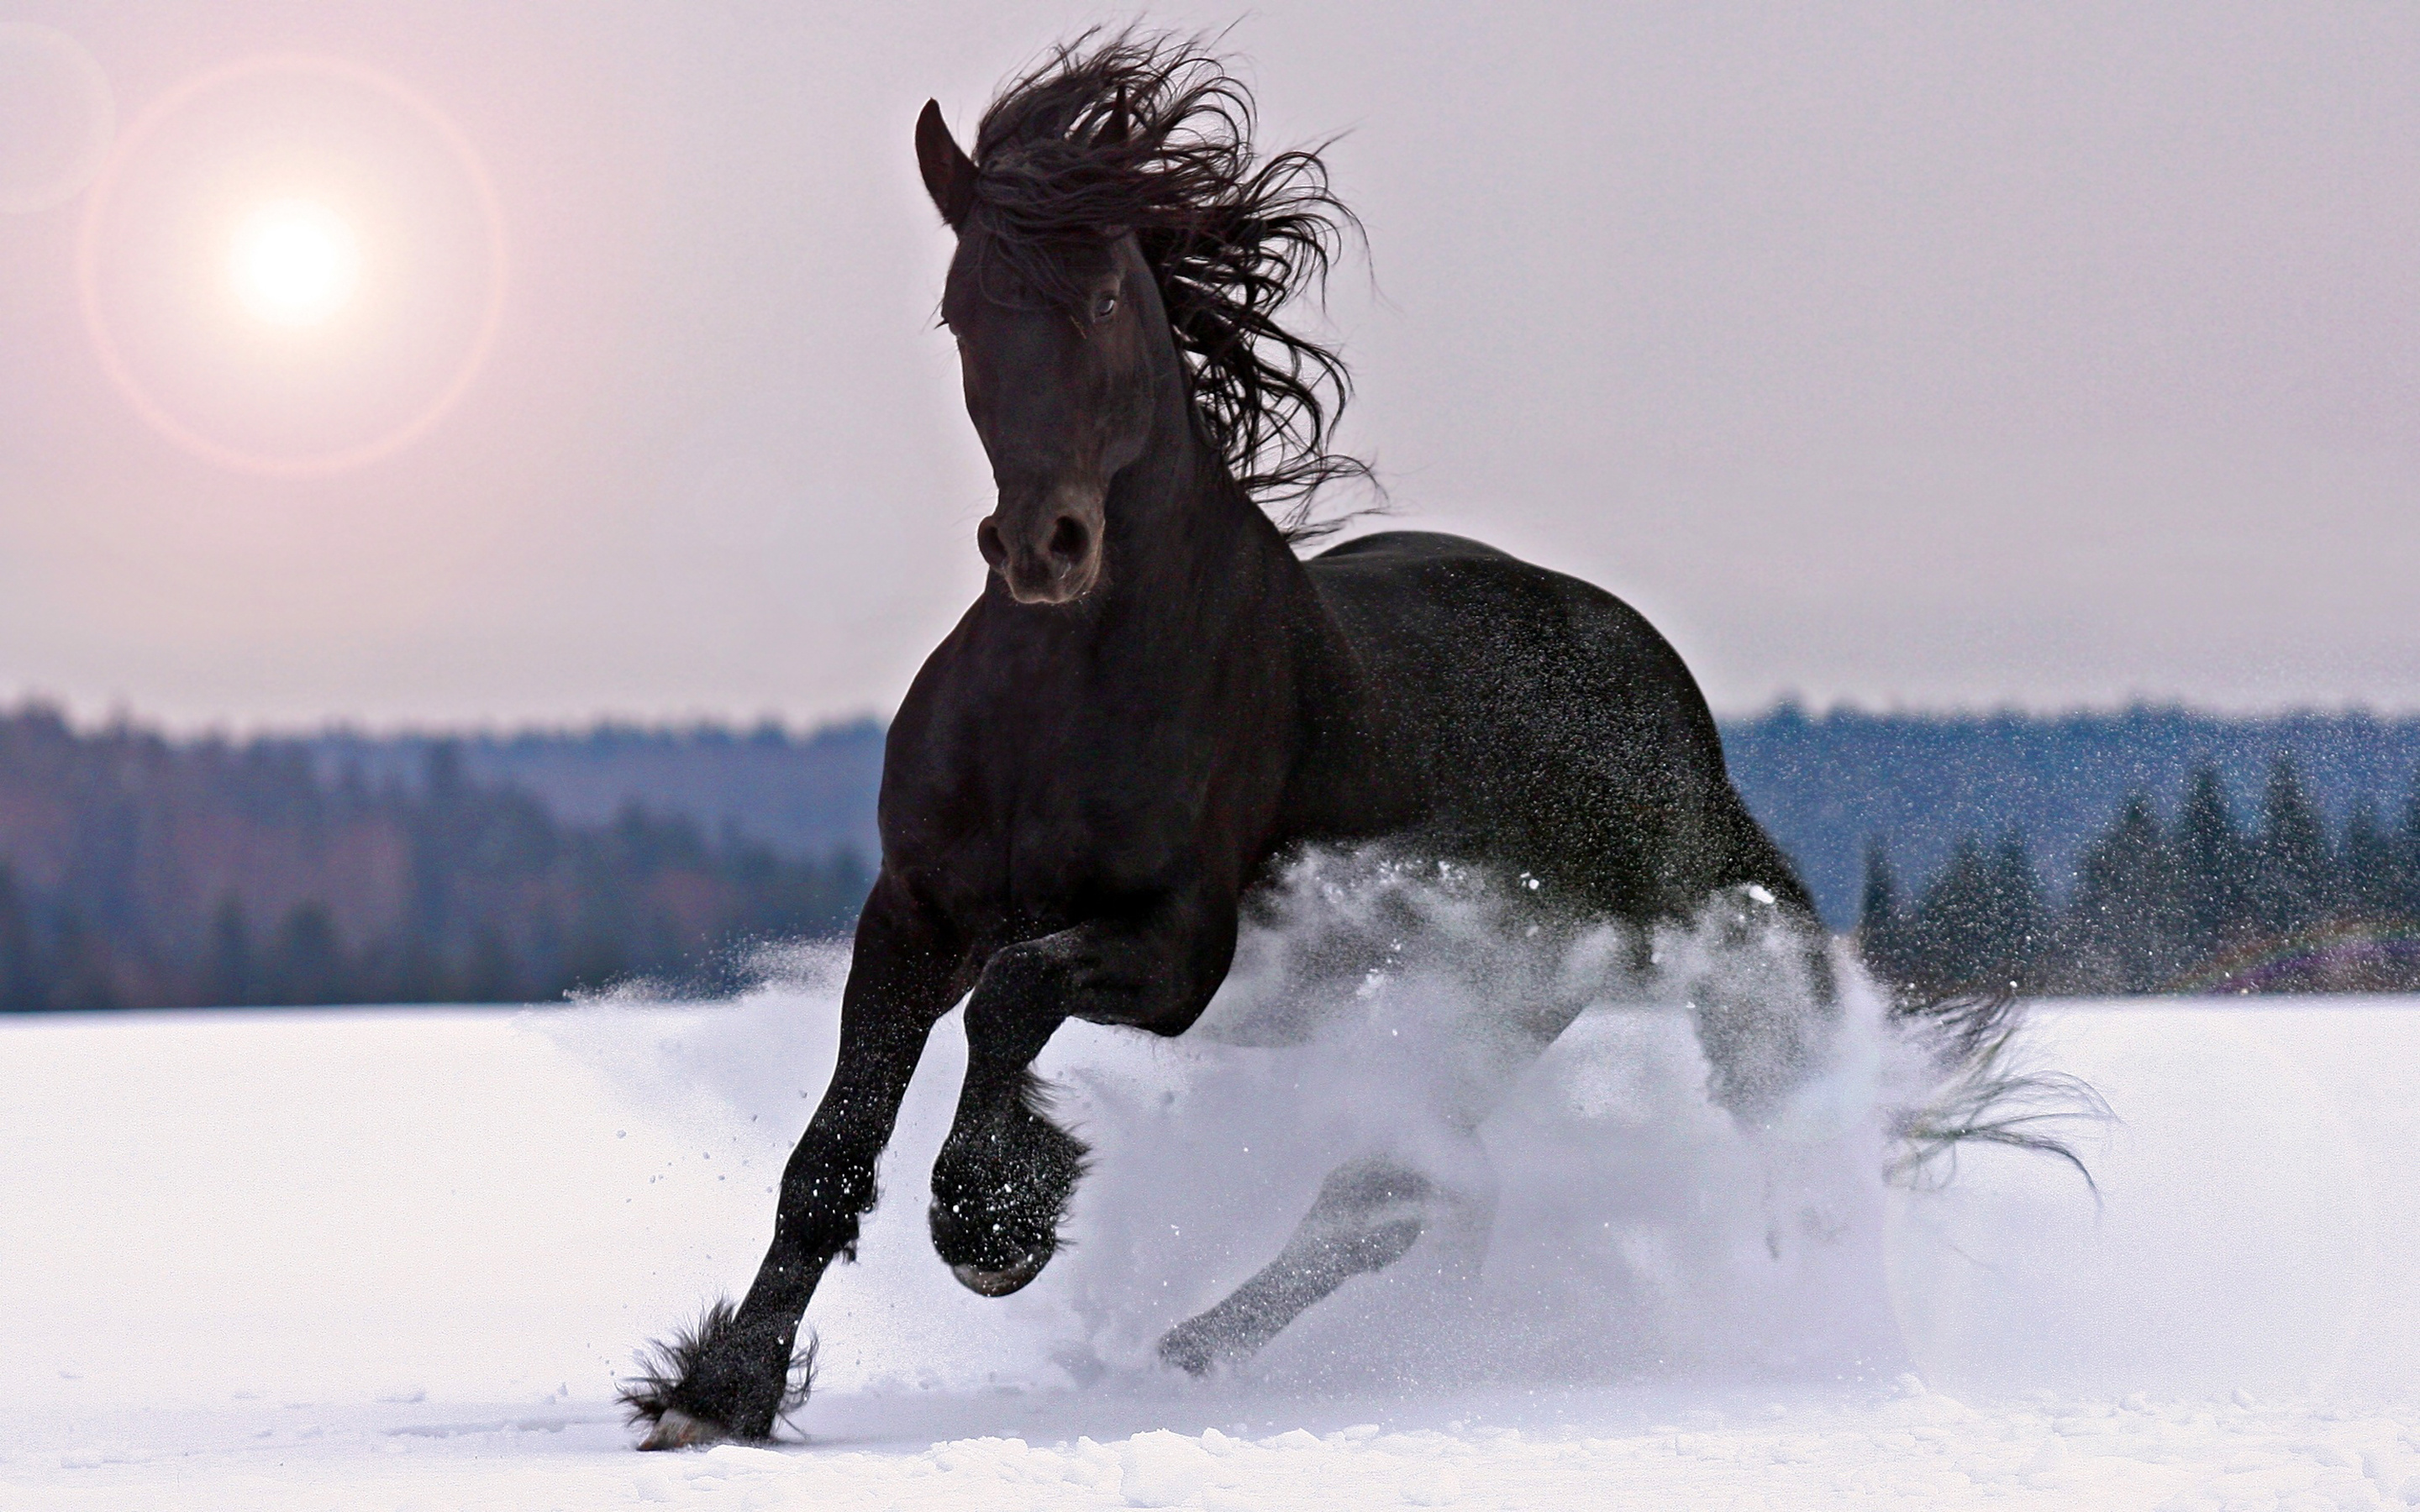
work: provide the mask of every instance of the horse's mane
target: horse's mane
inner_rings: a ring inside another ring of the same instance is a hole
[[[1079,297],[1059,251],[1131,229],[1155,274],[1189,380],[1197,423],[1239,483],[1298,542],[1328,533],[1342,522],[1312,519],[1312,494],[1329,481],[1370,476],[1367,463],[1327,448],[1351,391],[1350,377],[1337,350],[1280,326],[1276,316],[1295,294],[1322,285],[1355,216],[1331,193],[1318,147],[1256,155],[1252,96],[1201,38],[1129,31],[1078,36],[1002,89],[981,118],[973,156],[978,167],[972,214],[985,230],[978,270],[993,287],[996,270],[1047,301],[1073,304]]]

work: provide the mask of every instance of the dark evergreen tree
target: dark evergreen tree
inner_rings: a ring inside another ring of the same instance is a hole
[[[256,1002],[256,967],[250,927],[240,899],[230,895],[223,898],[213,915],[208,955],[198,1006],[238,1006]]]
[[[2329,850],[2323,823],[2290,755],[2280,755],[2272,765],[2264,797],[2252,891],[2253,918],[2262,934],[2273,939],[2288,937],[2313,927],[2328,915],[2334,903]]]
[[[2191,774],[2171,842],[2185,947],[2190,954],[2208,960],[2242,942],[2255,932],[2250,901],[2254,858],[2251,847],[2238,826],[2218,770],[2205,764]]]
[[[2006,981],[2011,988],[2025,989],[2035,985],[2037,963],[2048,944],[2049,914],[2045,890],[2024,834],[2012,828],[2007,832],[1993,853],[1991,870],[1993,905],[1991,955],[1988,963],[1993,982]]]
[[[267,1001],[279,1006],[309,1006],[352,1001],[343,949],[332,916],[323,904],[313,902],[295,904],[281,923],[270,951],[266,970]]]
[[[49,948],[44,953],[46,1007],[63,1011],[86,1011],[109,1010],[120,1007],[122,1002],[104,942],[86,927],[80,912],[69,904],[57,905]]]
[[[1960,838],[1947,865],[1926,888],[1912,912],[1909,942],[1916,983],[1925,989],[1936,990],[1967,985],[1978,980],[1988,947],[1991,883],[1979,841],[1970,833]]]
[[[520,1002],[536,995],[527,992],[520,980],[509,947],[496,930],[484,924],[473,931],[471,947],[460,976],[458,1000],[470,1003]]]
[[[1856,941],[1861,957],[1877,977],[1895,989],[1906,987],[1913,980],[1904,938],[1906,922],[1901,913],[1898,885],[1884,841],[1878,836],[1869,839],[1866,855],[1864,880]]]
[[[2144,993],[2162,989],[2188,961],[2171,852],[2148,795],[2138,792],[2127,801],[2111,825],[2086,851],[2075,893],[2061,923],[2062,981],[2066,990],[2088,993]]]
[[[2397,911],[2400,885],[2397,839],[2384,825],[2375,800],[2366,793],[2357,798],[2348,817],[2334,868],[2339,910],[2351,918],[2377,919],[2392,917]]]
[[[2420,771],[2415,771],[2408,794],[2397,845],[2397,883],[2395,914],[2402,918],[2420,925]]]
[[[11,871],[0,863],[0,1012],[34,1011],[49,1006],[44,969],[34,927]]]

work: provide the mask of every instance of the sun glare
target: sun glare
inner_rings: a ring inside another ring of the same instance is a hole
[[[504,315],[509,270],[503,203],[473,141],[436,105],[389,76],[344,59],[277,54],[237,60],[194,76],[152,99],[120,131],[85,193],[75,249],[79,303],[97,358],[123,396],[160,434],[211,464],[267,476],[320,477],[378,462],[422,440],[472,391],[494,347]],[[8,80],[0,78],[0,181],[10,166]]]
[[[360,252],[351,229],[343,219],[320,204],[303,200],[281,200],[259,207],[240,224],[231,245],[230,270],[237,297],[247,313],[261,320],[287,328],[320,325],[340,312],[352,297],[359,276]]]

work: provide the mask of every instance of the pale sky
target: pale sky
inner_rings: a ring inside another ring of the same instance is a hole
[[[2107,705],[2137,695],[2253,710],[2312,703],[2420,709],[2420,8],[2397,5],[1302,5],[1156,10],[1167,23],[1233,23],[1276,144],[1341,131],[1334,181],[1368,224],[1373,278],[1348,268],[1329,312],[1362,385],[1346,438],[1376,457],[1404,524],[1467,532],[1607,586],[1662,625],[1727,713],[1779,697],[1916,707]],[[1,3],[0,160],[0,700],[35,692],[194,728],[885,713],[982,582],[972,536],[989,488],[932,310],[950,246],[915,178],[910,128],[932,95],[965,136],[998,80],[1099,12],[1061,5]],[[334,311],[245,304],[243,251],[300,203],[305,279]],[[81,193],[54,183],[114,114],[116,156]],[[73,55],[97,63],[114,111],[94,113]],[[275,463],[379,453],[300,478]]]

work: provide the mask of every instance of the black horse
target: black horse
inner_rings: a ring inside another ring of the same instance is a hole
[[[1403,532],[1367,535],[1304,561],[1311,490],[1360,466],[1327,450],[1346,376],[1333,353],[1276,323],[1285,300],[1323,277],[1348,217],[1312,151],[1254,156],[1250,97],[1199,43],[1131,34],[1063,47],[989,106],[970,159],[928,102],[915,132],[923,181],[958,242],[940,309],[959,348],[967,407],[995,471],[998,505],[976,532],[991,574],[983,595],[923,668],[890,730],[880,797],[883,863],[857,929],[834,1078],[783,1173],[773,1242],[747,1296],[664,1350],[625,1396],[651,1448],[766,1437],[802,1396],[797,1330],[825,1267],[852,1252],[899,1105],[934,1022],[964,996],[970,1059],[954,1127],[933,1170],[932,1241],[961,1282],[987,1297],[1016,1292],[1050,1260],[1086,1152],[1046,1116],[1030,1063],[1067,1018],[1179,1036],[1200,1018],[1232,964],[1240,912],[1284,857],[1310,844],[1379,842],[1511,879],[1540,916],[1652,923],[1695,918],[1711,904],[1796,943],[1810,992],[1703,990],[1693,995],[1715,1101],[1753,1122],[1809,1072],[1831,1018],[1826,941],[1798,878],[1735,794],[1705,702],[1676,652],[1632,609],[1598,589],[1463,538]],[[1252,1350],[1343,1280],[1394,1261],[1456,1196],[1417,1165],[1372,1158],[1334,1174],[1286,1251],[1232,1298],[1167,1335],[1162,1357],[1189,1370]],[[1543,1050],[1576,1011],[1521,1005],[1528,1044]]]

